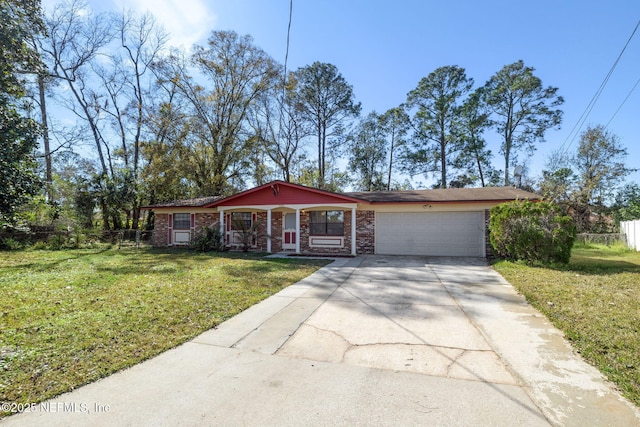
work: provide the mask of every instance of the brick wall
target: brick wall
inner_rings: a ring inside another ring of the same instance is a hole
[[[255,213],[258,222],[258,226],[256,230],[257,239],[256,242],[256,249],[263,252],[267,250],[267,211],[259,211]]]
[[[195,236],[201,235],[203,227],[219,228],[219,213],[215,212],[208,213],[195,213]]]
[[[168,246],[168,226],[169,214],[159,213],[155,213],[154,218],[153,246],[159,247],[160,246]]]
[[[282,238],[283,216],[283,212],[272,212],[272,222],[271,233],[272,241],[271,246],[272,252],[276,253],[282,251]]]
[[[375,211],[356,211],[356,238],[357,244],[356,249],[358,254],[374,254],[375,250]]]

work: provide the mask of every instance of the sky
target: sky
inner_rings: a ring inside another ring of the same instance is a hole
[[[293,0],[293,4],[287,70],[294,70],[317,61],[334,64],[353,89],[365,115],[374,110],[381,113],[404,102],[408,92],[416,87],[420,79],[442,66],[453,65],[462,66],[479,87],[504,66],[520,60],[532,68],[545,86],[555,86],[565,101],[561,108],[564,112],[561,129],[548,131],[534,156],[525,159],[531,177],[539,176],[550,153],[560,149],[573,153],[578,145],[579,135],[587,126],[608,125],[607,130],[618,136],[628,151],[627,167],[640,168],[640,28],[632,38],[603,91],[581,127],[579,121],[640,20],[640,0],[539,0],[522,2],[510,0],[414,0]],[[252,36],[255,44],[281,63],[285,62],[290,0],[88,0],[95,11],[129,8],[142,12],[150,11],[171,35],[171,44],[187,47],[197,44],[203,45],[212,30],[231,30]],[[504,169],[497,135],[487,135],[487,141],[495,156],[495,167]],[[640,183],[640,172],[635,172],[626,181]],[[57,0],[43,0],[43,6],[48,7]]]

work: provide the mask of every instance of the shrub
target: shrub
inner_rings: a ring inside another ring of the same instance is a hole
[[[545,264],[557,262],[565,264],[569,262],[571,251],[576,235],[576,228],[571,217],[562,215],[558,206],[548,202],[515,201],[496,206],[491,209],[490,230],[490,242],[497,256],[512,260],[522,260],[528,263],[540,262]]]
[[[201,234],[195,237],[191,244],[191,247],[196,250],[203,252],[216,251],[223,251],[224,249],[222,234],[219,229],[219,227],[203,227]]]
[[[24,243],[17,240],[11,237],[8,237],[0,239],[0,250],[20,250],[24,248]]]

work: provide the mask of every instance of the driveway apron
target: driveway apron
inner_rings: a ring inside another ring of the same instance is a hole
[[[640,413],[607,382],[598,371],[575,354],[559,332],[482,259],[381,256],[365,256],[337,261],[185,344],[148,361],[40,405],[32,412],[5,418],[3,425],[302,425],[530,425],[640,425]]]

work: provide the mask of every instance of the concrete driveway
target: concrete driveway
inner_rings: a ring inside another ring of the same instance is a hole
[[[640,425],[640,413],[614,390],[595,369],[581,360],[564,341],[562,334],[518,295],[511,286],[480,259],[368,256],[339,260],[283,291],[185,344],[137,366],[34,407],[34,411],[4,419],[2,425],[226,425],[551,425]]]

